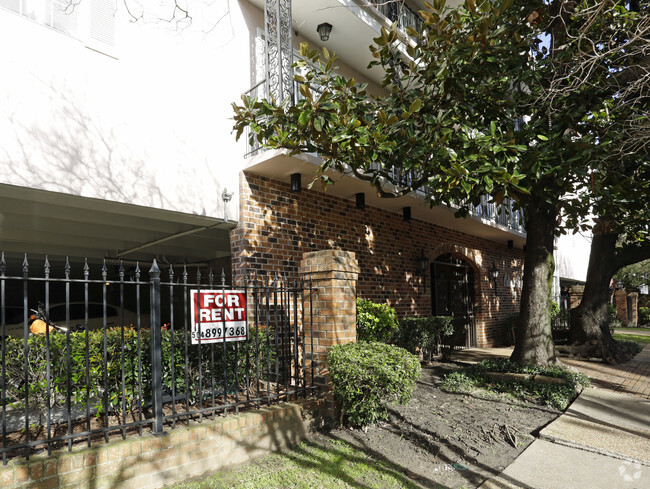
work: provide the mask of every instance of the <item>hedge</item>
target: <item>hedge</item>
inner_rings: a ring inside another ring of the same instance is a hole
[[[49,406],[65,406],[70,381],[71,404],[85,407],[90,399],[91,407],[101,413],[104,409],[103,395],[106,391],[109,412],[129,412],[136,408],[140,391],[144,402],[151,399],[151,330],[142,330],[139,336],[133,328],[113,328],[106,331],[106,369],[104,369],[104,335],[102,330],[89,331],[87,344],[85,332],[73,332],[69,334],[50,334],[50,370]],[[164,388],[172,392],[172,365],[174,365],[175,389],[177,393],[187,393],[189,402],[194,405],[199,401],[198,372],[200,362],[204,389],[209,385],[213,374],[217,383],[215,390],[221,390],[225,366],[228,384],[243,384],[246,376],[247,355],[253,373],[255,368],[256,337],[258,358],[264,366],[268,359],[273,364],[275,360],[273,333],[264,329],[249,329],[249,350],[242,346],[235,349],[232,343],[227,344],[225,360],[222,344],[217,344],[214,349],[204,345],[199,356],[198,345],[192,345],[188,332],[162,330],[162,376]],[[30,407],[46,409],[48,402],[47,377],[46,336],[30,335],[28,339],[28,382],[25,384],[24,339],[9,337],[4,338],[6,379],[4,383],[8,407],[20,407],[24,405],[26,386]],[[187,370],[185,358],[185,340],[187,334],[188,340]],[[70,370],[67,361],[69,336]],[[122,395],[122,375],[124,375],[124,395]],[[268,343],[271,348],[267,347],[267,335],[272,339]],[[107,389],[103,389],[105,375]],[[172,359],[172,342],[174,347],[174,354]],[[88,352],[88,367],[85,359]]]

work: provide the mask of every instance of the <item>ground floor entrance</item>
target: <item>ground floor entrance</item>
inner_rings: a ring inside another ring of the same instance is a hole
[[[461,318],[464,323],[464,330],[457,333],[455,340],[455,345],[469,347],[476,346],[476,323],[474,309],[475,300],[474,285],[474,273],[467,261],[448,253],[436,257],[431,265],[432,287],[432,314],[436,316],[453,316],[457,318]]]

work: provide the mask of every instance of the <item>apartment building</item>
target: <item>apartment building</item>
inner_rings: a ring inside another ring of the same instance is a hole
[[[116,2],[108,0],[0,0],[0,61],[4,71],[0,87],[0,249],[18,271],[24,254],[39,263],[46,253],[55,266],[65,261],[116,264],[156,259],[163,264],[188,264],[269,276],[275,273],[296,274],[303,252],[324,249],[354,251],[361,269],[357,289],[360,296],[396,306],[399,315],[457,314],[466,318],[465,345],[489,346],[507,341],[506,320],[519,309],[526,233],[518,216],[485,201],[466,219],[455,219],[453,208],[429,208],[420,193],[389,200],[378,198],[366,183],[341,174],[326,192],[308,186],[319,163],[318,155],[287,156],[287,152],[254,148],[233,139],[231,105],[244,92],[257,96],[296,97],[291,64],[300,41],[338,53],[341,73],[368,84],[370,92],[381,93],[379,70],[365,70],[370,58],[368,47],[381,28],[396,22],[401,29],[420,22],[416,13],[425,3],[417,0],[395,3],[360,0],[263,0],[191,1],[180,8],[173,2]]]

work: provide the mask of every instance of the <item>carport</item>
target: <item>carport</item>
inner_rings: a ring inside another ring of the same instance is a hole
[[[162,270],[164,280],[171,264],[179,273],[186,263],[194,278],[199,267],[205,274],[211,268],[220,280],[222,268],[230,276],[230,231],[238,222],[216,217],[197,215],[104,200],[0,184],[0,252],[4,253],[6,263],[5,272],[7,276],[23,276],[23,257],[27,256],[30,277],[43,277],[46,254],[54,277],[63,277],[66,257],[71,265],[71,276],[81,278],[84,262],[87,258],[92,277],[100,278],[102,264],[106,262],[109,278],[118,277],[120,263],[124,266],[126,280],[132,279],[138,262],[144,278],[154,258]],[[6,290],[7,304],[22,305],[23,290]],[[71,301],[84,301],[81,291],[73,289]],[[32,290],[39,284],[30,282],[29,297],[43,294]],[[52,302],[64,299],[52,297]]]

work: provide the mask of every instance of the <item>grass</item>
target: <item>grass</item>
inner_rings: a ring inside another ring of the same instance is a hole
[[[616,328],[616,330],[629,331],[627,332],[640,331],[650,331],[650,327],[638,327],[630,328],[623,327],[619,328]]]
[[[585,375],[571,371],[559,366],[544,367],[538,366],[524,366],[515,364],[504,358],[497,358],[484,361],[461,370],[450,373],[444,378],[441,387],[450,392],[471,392],[477,390],[505,393],[517,399],[547,405],[560,410],[565,410],[582,389],[591,383]],[[531,380],[514,382],[499,382],[486,376],[485,372],[502,372],[532,374],[563,379],[568,382],[562,385],[537,383]]]
[[[419,487],[408,479],[400,470],[386,462],[374,459],[368,454],[343,441],[337,440],[327,440],[323,444],[312,441],[303,442],[291,451],[271,455],[234,470],[221,472],[200,480],[185,482],[169,487],[175,489],[227,489],[235,487],[244,489],[278,489],[282,488],[309,489],[316,487],[349,488],[415,489]]]
[[[642,335],[625,334],[621,333],[616,333],[612,335],[616,341],[633,341],[640,344],[642,347],[649,343],[650,343],[650,336]]]

